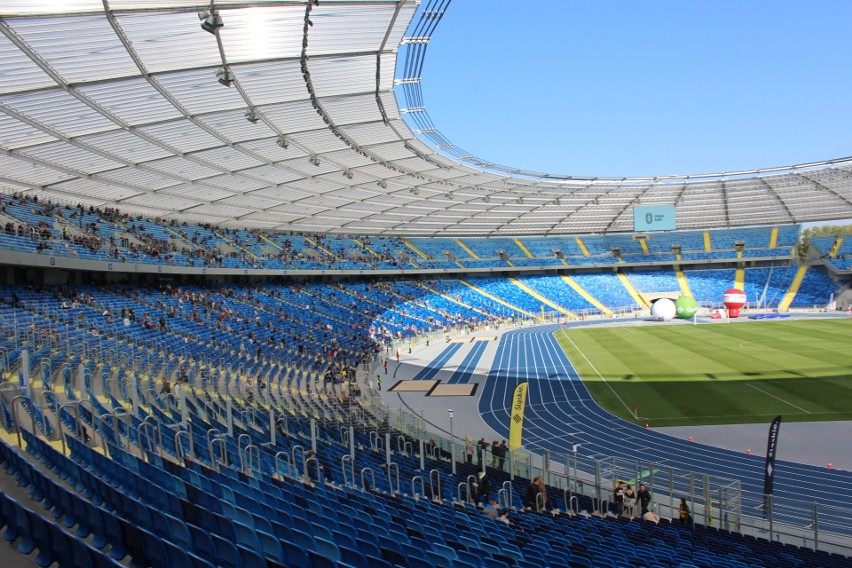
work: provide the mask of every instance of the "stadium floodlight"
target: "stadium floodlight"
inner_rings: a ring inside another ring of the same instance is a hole
[[[416,196],[420,193],[419,192],[418,188],[414,187],[410,189],[410,193]]]
[[[453,194],[450,192],[449,191],[446,195],[446,198],[449,200],[453,200]]]
[[[224,67],[217,69],[216,74],[217,79],[220,84],[230,87],[234,80],[234,76],[229,69]]]
[[[284,134],[278,136],[276,140],[276,144],[280,147],[286,150],[289,146],[289,142]]]
[[[319,158],[315,155],[311,155],[308,162],[315,166],[320,166],[320,162]]]
[[[378,186],[383,189],[387,189],[387,183],[385,180],[381,180],[379,181],[378,182]]]
[[[353,179],[354,175],[352,171],[347,169],[343,171],[343,175],[348,179]]]
[[[560,198],[557,197],[555,200],[555,204],[556,206],[560,206],[561,205]]]
[[[255,109],[251,108],[246,111],[244,115],[247,120],[252,123],[255,124],[259,121],[259,116],[255,110]]]
[[[490,203],[490,195],[485,195],[483,199],[484,202],[486,203]]]
[[[218,29],[224,26],[221,16],[214,10],[209,12],[203,11],[198,14],[201,20],[201,28],[207,32],[215,35]]]

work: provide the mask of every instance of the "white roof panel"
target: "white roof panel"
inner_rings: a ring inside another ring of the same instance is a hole
[[[123,0],[8,0],[0,5],[0,150],[0,191],[22,190],[59,200],[114,206],[135,213],[233,226],[285,227],[289,230],[410,234],[449,233],[461,234],[554,233],[631,230],[633,204],[674,203],[681,229],[852,217],[852,158],[754,172],[636,179],[577,179],[504,167],[472,155],[446,141],[426,113],[400,109],[406,93],[419,93],[419,85],[394,91],[397,57],[415,43],[401,43],[410,23],[421,24],[416,0],[329,0],[318,3],[239,0],[215,3],[225,24],[218,36],[202,31],[197,13],[210,7],[209,1]],[[218,83],[216,71],[225,68],[235,77],[230,87]],[[258,114],[256,124],[245,118],[251,108]],[[313,25],[305,27],[306,7]]]

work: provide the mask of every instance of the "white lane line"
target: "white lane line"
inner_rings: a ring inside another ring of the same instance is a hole
[[[785,400],[762,389],[748,382],[747,385],[754,389],[793,407],[798,409],[807,414],[811,414],[812,413],[803,408]]]
[[[606,380],[588,358],[583,351],[579,349],[579,348],[570,336],[566,333],[564,327],[561,331],[564,337],[568,339],[576,350],[580,353],[585,360],[598,376],[602,380],[621,403],[624,406],[628,413],[632,413],[632,410],[610,384]]]

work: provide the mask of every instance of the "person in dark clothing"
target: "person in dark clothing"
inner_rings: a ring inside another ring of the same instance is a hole
[[[506,442],[506,440],[502,440],[502,442],[495,451],[497,459],[496,467],[502,470],[504,469],[505,459],[508,452],[508,448]]]
[[[639,489],[636,494],[636,502],[640,509],[640,516],[644,516],[648,512],[648,508],[651,500],[651,495],[644,484],[640,484]]]
[[[538,510],[538,496],[539,494],[543,495],[544,500],[544,504],[542,508],[546,507],[546,489],[544,485],[543,478],[540,476],[536,476],[528,487],[523,501],[526,508],[532,510]]]
[[[477,443],[477,463],[481,468],[483,465],[483,457],[484,453],[489,447],[488,443],[483,436]]]
[[[475,483],[473,484],[476,491],[475,499],[477,502],[482,501],[487,504],[490,488],[489,480],[484,470],[484,468],[480,467],[477,472],[477,478]]]
[[[613,493],[617,511],[618,517],[622,516],[624,509],[624,488],[623,484],[620,480],[616,486]]]
[[[332,480],[331,470],[326,465],[312,449],[305,454],[305,462],[311,461],[307,463],[308,479],[314,483],[331,482]]]
[[[692,524],[692,519],[689,507],[684,497],[682,497],[679,508],[679,519],[681,523],[686,524]]]

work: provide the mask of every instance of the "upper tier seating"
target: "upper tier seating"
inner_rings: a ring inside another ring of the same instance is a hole
[[[132,216],[114,210],[60,206],[33,198],[1,195],[3,228],[0,243],[3,249],[113,262],[278,270],[295,269],[324,270],[472,269],[629,263],[675,263],[672,245],[681,245],[683,260],[732,260],[738,256],[734,244],[741,241],[746,245],[742,253],[745,258],[791,256],[801,227],[795,225],[778,227],[775,248],[770,248],[773,227],[726,229],[647,234],[642,241],[629,234],[510,238],[421,238],[364,237],[337,235],[297,235],[210,227]],[[706,250],[705,235],[709,236],[711,248]]]

